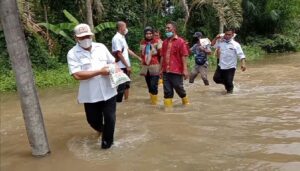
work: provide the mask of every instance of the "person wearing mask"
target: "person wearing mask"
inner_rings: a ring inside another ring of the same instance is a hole
[[[196,43],[190,49],[190,51],[194,54],[195,58],[195,65],[192,71],[191,72],[189,80],[190,83],[193,83],[197,75],[200,73],[202,79],[204,83],[204,85],[208,86],[209,84],[209,82],[207,78],[208,68],[208,59],[207,61],[208,56],[211,52],[210,45],[203,42],[201,43],[200,39],[202,38],[202,33],[200,32],[195,32],[193,36],[196,40]]]
[[[152,28],[152,27],[147,26],[144,30],[144,39],[141,41],[140,46],[142,63],[141,67],[142,67],[141,71],[141,75],[145,76],[145,80],[147,85],[148,91],[150,95],[151,104],[156,105],[158,100],[157,96],[158,92],[158,84],[160,72],[160,65],[159,56],[162,45],[162,43],[158,40],[160,39],[155,39],[153,34],[154,32]]]
[[[133,51],[129,49],[125,36],[128,32],[127,26],[125,22],[121,21],[117,21],[117,32],[114,36],[112,40],[112,51],[116,59],[118,65],[123,71],[125,73],[130,77],[131,71],[131,65],[129,57],[129,55],[136,57],[141,62],[141,58],[133,52]],[[129,96],[130,82],[126,82],[118,86],[118,90],[117,88],[118,93],[117,98],[117,102],[122,102],[123,98],[123,95],[125,100],[128,100]]]
[[[188,79],[189,74],[188,73],[187,62],[187,58],[189,54],[188,50],[187,45],[183,38],[179,37],[177,34],[177,27],[175,22],[171,21],[166,24],[166,34],[167,38],[163,42],[161,53],[161,72],[163,76],[164,103],[165,107],[172,107],[173,103],[172,100],[174,96],[174,89],[182,100],[182,104],[185,105],[189,104],[189,102],[183,84],[183,79]]]
[[[162,44],[163,42],[161,38],[161,34],[159,30],[154,30],[154,39],[158,39],[156,40],[160,41],[158,42]],[[159,84],[160,86],[163,85],[163,81],[161,77],[161,75],[159,79]],[[159,61],[161,61],[160,58],[161,58],[159,55]]]
[[[246,59],[240,44],[233,39],[235,35],[234,30],[235,29],[227,28],[226,27],[224,36],[218,35],[212,40],[212,44],[215,44],[215,46],[217,50],[219,58],[219,61],[218,66],[215,72],[213,77],[214,81],[218,84],[223,84],[228,94],[234,93],[233,92],[234,87],[233,82],[235,73],[237,65],[237,60],[240,59],[241,63],[241,70],[244,71],[246,70],[245,58]]]
[[[110,148],[114,141],[114,134],[116,118],[116,96],[117,92],[116,89],[111,87],[109,75],[109,64],[113,64],[115,62],[115,58],[111,54],[104,44],[100,43],[92,42],[92,38],[93,34],[87,24],[78,24],[74,29],[76,44],[73,48],[69,50],[67,57],[69,72],[75,79],[80,81],[78,96],[78,102],[82,104],[83,102],[87,120],[91,127],[98,132],[102,132],[102,137],[101,148],[106,149]]]

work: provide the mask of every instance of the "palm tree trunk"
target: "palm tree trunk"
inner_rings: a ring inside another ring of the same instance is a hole
[[[42,5],[43,5],[44,13],[45,20],[47,24],[49,23],[48,20],[48,12],[47,14],[48,10],[47,6],[44,2]],[[49,31],[47,27],[46,28],[46,37],[48,45],[50,44],[50,42],[49,39],[50,41],[49,36]],[[52,53],[51,48],[51,46],[48,46],[48,50],[51,54]]]
[[[224,31],[224,23],[220,18],[219,23],[219,33],[223,33]]]
[[[186,0],[182,0],[182,3],[184,7],[186,15],[185,13],[185,17],[184,30],[185,31],[186,30],[186,26],[190,15],[189,14],[189,8]]]
[[[94,0],[86,0],[86,10],[87,14],[86,12],[87,16],[87,23],[90,27],[92,31],[94,28],[93,20],[92,5],[92,1]]]
[[[32,154],[35,156],[44,156],[50,152],[43,119],[41,110],[34,82],[32,70],[27,47],[24,34],[23,27],[20,23],[20,20],[16,0],[0,0],[0,15],[1,21],[10,58],[15,75],[16,79],[17,87],[21,102],[21,106],[23,113],[26,129],[28,137],[29,143],[32,149]]]

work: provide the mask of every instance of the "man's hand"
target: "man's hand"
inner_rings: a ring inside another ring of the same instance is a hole
[[[221,34],[218,34],[216,37],[216,39],[220,39],[222,37]]]
[[[241,66],[241,70],[244,71],[246,70],[246,68],[245,64],[242,64]]]
[[[241,60],[241,70],[244,71],[246,70],[246,65],[245,58]]]
[[[189,78],[189,74],[187,70],[184,70],[183,74],[184,78],[184,80],[188,79]]]
[[[106,66],[100,69],[100,75],[101,75],[105,76],[110,74],[109,68],[110,67]]]
[[[126,67],[127,72],[128,76],[131,72],[131,67]]]

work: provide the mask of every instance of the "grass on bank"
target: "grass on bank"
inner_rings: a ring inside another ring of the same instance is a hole
[[[67,64],[63,64],[63,65],[60,64],[56,69],[46,70],[37,70],[39,69],[32,71],[34,72],[35,82],[36,86],[40,88],[55,87],[73,86],[79,83],[73,78],[73,77],[69,75]],[[16,88],[16,83],[14,75],[12,71],[11,71],[4,73],[0,73],[0,92],[11,91],[16,91],[17,87]],[[243,46],[243,49],[246,55],[248,61],[259,59],[265,54],[261,49],[261,48],[253,46]],[[140,71],[140,67],[138,61],[135,59],[132,60],[133,77],[137,77],[138,76]],[[189,56],[188,62],[189,70],[194,66],[194,60],[193,56]],[[216,64],[216,59],[214,56],[210,56],[209,59],[209,65],[211,66],[215,66]]]
[[[76,85],[77,81],[73,79],[73,77],[69,75],[69,71],[68,70],[67,65],[61,65],[56,68],[57,69],[47,70],[33,70],[34,73],[35,85],[40,88],[55,87],[71,86]],[[11,91],[16,91],[17,88],[15,79],[14,75],[12,71],[10,71],[4,74],[2,72],[0,75],[1,84],[0,82],[0,92]]]

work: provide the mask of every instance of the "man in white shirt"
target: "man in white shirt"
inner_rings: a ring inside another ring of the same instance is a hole
[[[228,93],[233,93],[233,87],[234,89],[233,81],[237,63],[238,57],[241,61],[241,70],[244,71],[246,70],[245,60],[245,56],[241,47],[240,44],[233,39],[234,35],[234,30],[232,29],[226,29],[223,38],[220,34],[215,38],[213,39],[211,44],[214,45],[214,43],[217,49],[219,60],[218,66],[213,78],[216,83],[218,84],[222,84],[224,85],[227,92]]]
[[[68,52],[67,57],[70,75],[71,74],[75,79],[80,81],[78,96],[78,102],[82,104],[83,102],[87,120],[91,127],[97,131],[102,132],[102,139],[101,148],[105,149],[110,148],[113,143],[116,117],[116,95],[117,93],[116,88],[112,88],[110,81],[108,64],[114,63],[115,59],[110,53],[104,44],[92,42],[92,38],[93,34],[87,24],[79,24],[74,28],[75,38],[77,44]]]
[[[116,59],[118,65],[123,71],[125,73],[130,77],[131,69],[131,65],[129,57],[129,54],[137,58],[141,61],[141,58],[132,51],[130,50],[126,41],[125,36],[128,32],[127,26],[125,22],[121,21],[117,21],[117,32],[113,38],[112,41],[112,51]],[[117,102],[122,102],[123,96],[124,94],[124,99],[127,100],[129,95],[130,82],[126,82],[118,86],[118,89]]]

